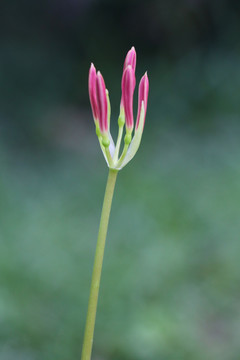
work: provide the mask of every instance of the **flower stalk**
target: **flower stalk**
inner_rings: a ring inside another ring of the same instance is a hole
[[[99,291],[102,268],[106,238],[111,207],[114,190],[117,176],[118,172],[117,170],[109,169],[109,173],[106,187],[102,210],[99,228],[98,238],[97,242],[94,262],[91,285],[90,292],[87,315],[84,337],[81,360],[90,360],[91,358],[93,339],[95,323],[97,307]]]

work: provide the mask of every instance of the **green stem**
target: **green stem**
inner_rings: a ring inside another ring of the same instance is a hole
[[[96,315],[100,282],[102,267],[104,253],[105,243],[106,238],[111,207],[113,195],[118,171],[113,169],[109,169],[109,173],[106,187],[102,210],[99,228],[98,238],[96,248],[92,279],[89,299],[87,316],[84,337],[81,360],[90,360],[91,358],[94,330]]]
[[[117,164],[117,168],[119,165],[120,167],[126,155],[129,145],[130,144],[125,144],[123,150],[123,151],[120,158],[119,159]]]
[[[115,153],[114,152],[113,162],[115,163],[117,161],[119,153],[121,141],[122,138],[123,130],[124,125],[120,125],[122,126],[119,126],[118,136],[116,144]]]
[[[113,166],[113,161],[112,157],[110,153],[109,147],[106,147],[105,149],[105,153],[108,161],[109,167],[112,168]]]

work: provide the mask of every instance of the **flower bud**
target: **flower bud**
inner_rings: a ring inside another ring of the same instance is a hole
[[[118,120],[119,127],[117,140],[115,145],[110,132],[110,116],[111,110],[108,90],[106,89],[104,80],[100,72],[97,72],[93,64],[91,64],[88,81],[91,106],[96,127],[96,131],[102,152],[109,168],[119,170],[123,168],[135,155],[141,142],[147,109],[149,87],[149,83],[147,73],[142,77],[139,85],[138,96],[138,110],[134,135],[132,133],[134,125],[133,108],[133,98],[136,82],[135,76],[136,60],[136,53],[133,46],[127,53],[124,63],[121,86],[122,90],[120,110],[120,114]],[[124,138],[124,144],[121,155],[119,155],[124,128],[124,123],[126,132]]]
[[[128,52],[125,59],[123,68],[122,83],[122,87],[123,85],[123,79],[124,73],[126,69],[129,65],[131,66],[134,72],[134,79],[135,77],[136,59],[136,52],[134,47],[132,47]],[[123,97],[122,95],[121,102],[121,107],[123,107]]]
[[[88,84],[89,88],[89,95],[94,121],[97,122],[98,120],[98,109],[96,95],[96,70],[93,64],[93,62],[90,67],[89,74]]]
[[[149,86],[149,82],[148,77],[146,72],[143,77],[142,77],[139,85],[138,100],[138,111],[136,125],[136,129],[138,128],[140,117],[142,106],[142,101],[144,104],[144,124],[146,115],[148,98]]]
[[[101,133],[106,134],[108,131],[108,103],[107,99],[105,83],[103,78],[100,72],[98,70],[96,77],[96,96],[98,112],[99,124],[100,129]]]
[[[126,66],[131,65],[132,68],[135,73],[136,63],[136,52],[134,47],[132,47],[128,52],[125,59],[124,64],[123,71],[128,67]]]
[[[128,65],[124,72],[122,82],[122,96],[123,104],[126,120],[126,129],[131,132],[133,128],[134,123],[133,114],[133,97],[135,85],[135,76],[134,71],[131,66],[132,65]]]

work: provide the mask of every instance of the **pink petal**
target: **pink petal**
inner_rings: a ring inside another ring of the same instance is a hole
[[[99,120],[99,125],[101,132],[106,133],[108,130],[108,107],[107,100],[105,83],[103,78],[100,72],[98,70],[97,74],[96,83],[96,94],[98,110]]]
[[[136,60],[136,52],[134,47],[132,47],[128,52],[125,59],[123,69],[123,73],[124,75],[124,72],[129,65],[131,66],[134,72],[134,76],[135,76]],[[121,98],[121,106],[123,106],[123,98]],[[122,88],[123,86],[123,75],[122,76]]]
[[[135,76],[134,71],[130,65],[128,65],[124,72],[122,82],[122,98],[123,104],[126,120],[126,126],[128,130],[132,130],[134,121],[133,118],[133,97],[135,85]]]
[[[96,122],[98,119],[98,109],[96,95],[96,70],[93,64],[93,62],[90,67],[89,74],[88,84],[89,90],[89,96],[92,109],[93,116]]]
[[[139,86],[138,101],[138,111],[136,125],[136,129],[138,128],[140,117],[142,102],[144,102],[144,113],[145,111],[144,118],[144,124],[146,115],[148,98],[149,88],[149,82],[148,77],[146,72],[142,78],[141,78]]]
[[[128,65],[132,65],[131,66],[135,73],[136,63],[136,52],[134,47],[132,47],[128,52],[126,56],[124,64],[123,71],[127,68]]]

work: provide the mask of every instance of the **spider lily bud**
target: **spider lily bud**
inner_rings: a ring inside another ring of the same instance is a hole
[[[138,100],[138,111],[136,125],[136,130],[138,129],[141,112],[142,106],[142,102],[144,105],[144,124],[146,115],[148,98],[149,86],[149,82],[148,77],[146,72],[143,77],[142,77],[139,85]]]
[[[133,97],[135,85],[135,76],[133,68],[129,65],[128,65],[124,72],[122,82],[122,94],[123,106],[125,114],[126,120],[126,126],[127,132],[132,132],[134,123],[133,116]]]
[[[88,82],[89,86],[89,95],[94,119],[96,126],[96,132],[99,139],[100,146],[106,161],[109,167],[116,170],[122,169],[135,155],[139,147],[141,141],[145,120],[148,100],[149,84],[147,73],[142,77],[139,85],[138,98],[138,111],[134,135],[132,138],[132,133],[134,125],[133,108],[133,98],[136,81],[135,79],[136,57],[136,53],[134,47],[132,47],[125,58],[121,88],[122,86],[122,93],[120,109],[120,115],[118,121],[119,129],[116,147],[110,133],[110,104],[108,92],[105,86],[104,80],[100,72],[96,72],[94,65],[92,63],[89,72],[89,78]],[[124,145],[121,156],[119,156],[125,120],[126,120],[126,133],[124,139]]]
[[[108,104],[106,90],[105,83],[103,78],[100,72],[98,70],[96,77],[96,94],[98,113],[100,130],[102,134],[107,134],[108,130]]]
[[[98,108],[96,94],[96,70],[93,64],[92,63],[89,72],[89,79],[88,83],[89,89],[89,95],[92,111],[95,123],[99,122],[98,121]]]
[[[132,65],[131,66],[135,73],[136,63],[136,52],[134,47],[132,47],[128,52],[126,56],[124,64],[123,71],[127,68],[128,65]]]
[[[134,47],[132,47],[128,52],[125,59],[123,69],[122,83],[122,87],[123,87],[123,83],[124,73],[126,69],[129,65],[131,66],[134,72],[134,79],[135,77],[136,59],[136,52]],[[122,95],[121,102],[120,111],[123,110],[123,97]]]
[[[92,63],[89,72],[89,94],[92,111],[97,130],[97,136],[103,135],[107,135],[109,126],[108,117],[108,113],[110,109],[110,105],[107,96],[107,91],[105,85],[104,80],[100,72],[96,73],[96,69]]]

